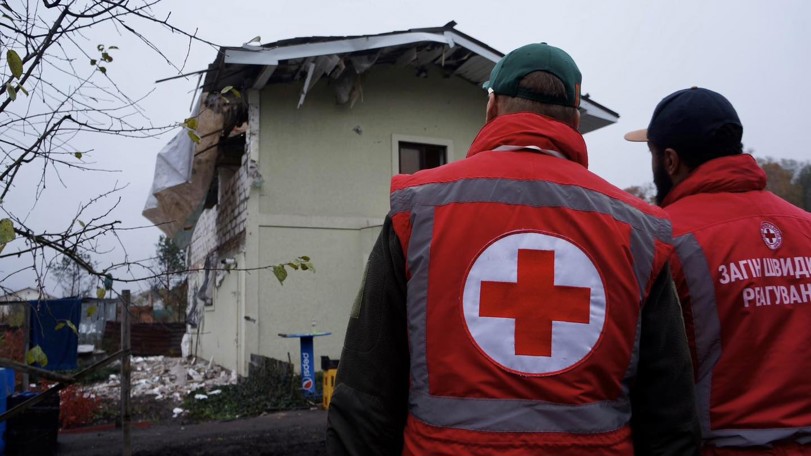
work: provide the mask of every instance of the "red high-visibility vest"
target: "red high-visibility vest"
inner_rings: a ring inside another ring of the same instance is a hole
[[[459,455],[507,455],[546,451],[550,454],[632,454],[629,393],[636,368],[641,307],[671,252],[671,227],[663,212],[631,197],[586,170],[584,147],[579,163],[562,157],[578,156],[564,134],[546,142],[536,137],[528,145],[526,135],[504,136],[504,122],[516,122],[516,129],[538,117],[525,114],[502,119],[495,135],[485,125],[466,159],[409,176],[395,176],[392,185],[392,221],[406,257],[409,336],[411,358],[410,409],[405,432],[404,454]]]

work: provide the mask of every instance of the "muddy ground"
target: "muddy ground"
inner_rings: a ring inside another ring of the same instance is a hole
[[[132,454],[137,456],[160,455],[227,455],[320,456],[326,454],[325,447],[326,411],[319,409],[272,413],[264,416],[228,421],[214,421],[196,424],[183,424],[176,422],[138,426],[132,430]],[[122,455],[122,431],[114,429],[85,428],[79,432],[60,432],[58,439],[58,455],[87,456]]]

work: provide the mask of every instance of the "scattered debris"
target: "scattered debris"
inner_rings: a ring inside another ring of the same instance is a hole
[[[142,396],[154,396],[155,400],[169,400],[178,403],[191,392],[199,389],[214,390],[211,394],[219,394],[222,390],[216,390],[217,386],[237,384],[237,372],[228,370],[209,361],[196,361],[173,357],[155,356],[153,357],[133,357],[131,361],[132,367],[131,381],[132,385],[131,393],[133,397]],[[85,390],[97,397],[116,399],[120,397],[120,380],[119,375],[111,374],[107,381],[86,387]],[[200,394],[195,396],[204,396]]]

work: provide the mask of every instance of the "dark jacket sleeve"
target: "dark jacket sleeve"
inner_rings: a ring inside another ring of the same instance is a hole
[[[632,411],[632,431],[637,456],[656,455],[698,455],[701,439],[694,398],[693,371],[680,307],[668,266],[659,275],[642,310],[639,357],[637,377],[631,391]]]
[[[336,386],[329,406],[326,445],[328,455],[400,455],[402,450],[404,428],[408,409],[409,357],[407,336],[405,260],[400,244],[392,227],[391,220],[387,217],[369,258],[363,280],[350,317],[336,379]]]

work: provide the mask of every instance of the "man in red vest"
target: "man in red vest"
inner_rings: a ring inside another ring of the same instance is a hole
[[[695,86],[666,96],[657,106],[647,129],[626,134],[626,140],[647,142],[651,153],[657,201],[672,217],[676,253],[670,261],[683,309],[695,370],[697,405],[705,444],[703,455],[811,455],[811,276],[811,214],[766,191],[766,175],[752,156],[742,153],[742,125],[733,106],[721,94]]]
[[[486,120],[464,160],[392,179],[391,208],[369,259],[364,281],[352,312],[328,416],[327,449],[331,455],[685,455],[698,454],[699,432],[694,406],[690,359],[680,310],[667,266],[672,250],[671,226],[664,212],[623,192],[588,171],[586,145],[578,130],[581,74],[572,58],[562,50],[543,43],[526,45],[508,54],[492,69]]]

